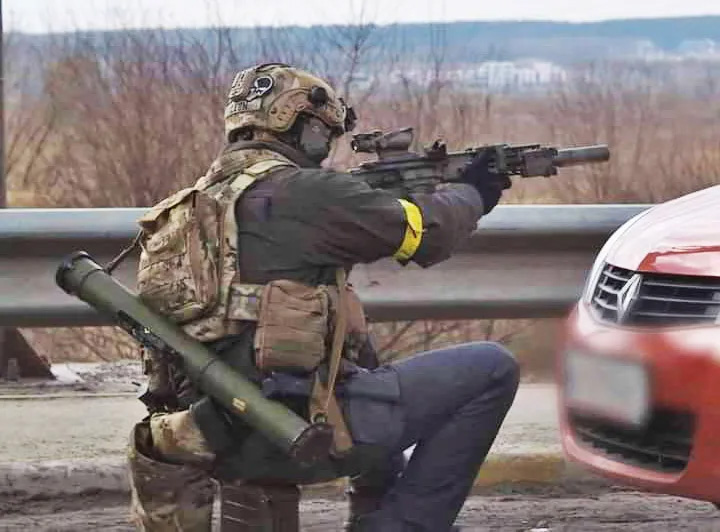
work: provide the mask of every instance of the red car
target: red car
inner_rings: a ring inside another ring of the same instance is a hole
[[[567,456],[599,473],[625,483],[651,490],[720,503],[720,185],[650,208],[626,223],[610,238],[597,257],[581,299],[568,320],[559,363],[562,443]]]

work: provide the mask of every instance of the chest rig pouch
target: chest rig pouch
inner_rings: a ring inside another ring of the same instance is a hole
[[[351,437],[334,393],[336,380],[342,373],[342,361],[356,362],[358,358],[351,339],[367,336],[367,326],[360,301],[347,283],[345,269],[337,268],[335,286],[310,286],[287,280],[279,280],[268,283],[263,290],[254,344],[256,366],[267,375],[274,372],[289,373],[309,377],[311,384],[308,407],[311,421],[328,421],[334,428],[334,449],[339,456],[353,448]]]
[[[324,359],[327,349],[326,342],[329,334],[330,320],[330,288],[325,286],[314,287],[287,280],[270,281],[263,290],[255,339],[255,361],[258,368],[264,372],[277,371],[304,374],[314,371]]]

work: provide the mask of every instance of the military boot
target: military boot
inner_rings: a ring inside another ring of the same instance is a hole
[[[382,519],[378,520],[377,516],[373,517],[371,513],[379,510],[385,491],[386,490],[371,489],[364,487],[355,487],[351,486],[346,492],[349,505],[349,516],[345,526],[345,532],[376,532],[378,528],[383,529],[383,523]],[[461,532],[461,528],[457,525],[453,525],[448,532]],[[390,529],[391,523],[386,525]]]
[[[357,519],[351,528],[346,528],[346,531],[353,532],[378,532],[386,530],[397,530],[397,522],[389,520],[385,521],[381,519],[375,519],[370,516],[365,516]],[[460,532],[463,530],[458,526],[453,524],[447,532]]]
[[[300,492],[297,486],[288,484],[271,484],[229,483],[221,482],[220,488],[221,498],[221,532],[246,532],[250,530],[260,532],[299,532],[299,506]]]
[[[173,464],[161,461],[154,456],[153,446],[148,421],[143,421],[135,426],[132,431],[128,451],[131,491],[131,518],[138,530],[148,532],[211,532],[212,504],[216,489],[215,484],[205,471],[195,466]]]
[[[372,488],[351,486],[346,492],[349,505],[349,512],[348,519],[345,525],[345,532],[356,532],[363,529],[359,526],[363,517],[379,509],[385,490],[374,489]]]

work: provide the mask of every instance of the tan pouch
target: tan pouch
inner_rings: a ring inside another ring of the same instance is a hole
[[[259,319],[255,339],[255,362],[260,371],[285,371],[293,373],[305,373],[313,371],[326,357],[326,343],[329,332],[329,296],[326,286],[312,287],[293,281],[280,280],[270,282],[265,286],[260,303]]]

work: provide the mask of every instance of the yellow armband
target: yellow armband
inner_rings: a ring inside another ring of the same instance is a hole
[[[423,227],[422,213],[417,205],[402,199],[398,199],[405,212],[407,225],[402,243],[393,256],[396,260],[403,261],[410,260],[419,247],[422,239]]]

